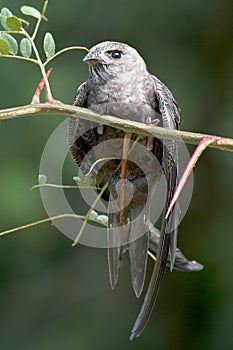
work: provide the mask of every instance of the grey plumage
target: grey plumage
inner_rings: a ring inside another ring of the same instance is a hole
[[[147,260],[147,252],[149,245],[149,212],[148,197],[161,175],[161,168],[164,173],[167,184],[167,191],[160,236],[156,238],[156,248],[157,258],[143,306],[131,333],[131,340],[139,336],[143,330],[150,316],[162,282],[168,259],[168,253],[170,247],[170,265],[172,269],[176,259],[185,259],[176,248],[178,215],[176,206],[167,220],[165,220],[165,215],[177,183],[177,144],[173,141],[161,141],[157,139],[150,140],[143,138],[138,142],[146,151],[141,153],[132,151],[131,157],[127,162],[126,182],[124,190],[127,203],[124,209],[122,221],[120,226],[119,191],[119,183],[121,176],[119,168],[120,159],[113,159],[94,168],[92,172],[102,184],[109,182],[108,191],[104,192],[103,199],[108,200],[109,220],[108,235],[109,243],[108,256],[110,280],[112,287],[116,285],[118,277],[118,273],[123,254],[128,249],[130,258],[132,283],[136,296],[140,295],[144,284]],[[135,49],[125,44],[116,42],[107,41],[94,46],[83,60],[89,64],[89,79],[78,88],[74,103],[77,106],[86,107],[100,114],[109,114],[125,119],[129,119],[147,123],[159,120],[159,126],[171,129],[178,129],[180,121],[179,109],[171,93],[165,85],[153,75],[149,74],[144,61]],[[124,135],[123,131],[106,126],[101,126],[88,121],[80,120],[70,117],[68,131],[68,141],[71,153],[84,174],[88,173],[92,164],[104,156],[113,156],[119,154],[122,144],[113,142],[113,146],[106,146],[106,141],[123,139]],[[197,265],[181,264],[181,269],[199,270]],[[131,140],[135,140],[137,135],[132,135]],[[104,147],[96,148],[102,143]],[[131,161],[136,158],[137,162]]]

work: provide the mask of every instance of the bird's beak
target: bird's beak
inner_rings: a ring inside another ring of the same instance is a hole
[[[85,57],[84,56],[83,62],[90,64],[94,64],[101,63],[101,59],[95,55],[94,55],[89,52]]]

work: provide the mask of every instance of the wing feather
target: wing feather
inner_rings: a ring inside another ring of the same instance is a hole
[[[166,203],[164,208],[157,254],[156,261],[152,274],[150,282],[142,307],[131,332],[130,341],[140,336],[146,325],[150,317],[160,289],[163,280],[168,259],[169,248],[170,246],[170,263],[172,268],[174,264],[176,253],[177,229],[177,206],[176,206],[167,221],[165,219],[165,215],[175,189],[177,182],[177,145],[176,141],[166,140],[163,143],[163,158],[162,165],[167,185]],[[156,99],[157,98],[164,128],[175,129],[179,129],[180,119],[180,112],[171,92],[160,80],[153,76],[151,76],[154,82]]]

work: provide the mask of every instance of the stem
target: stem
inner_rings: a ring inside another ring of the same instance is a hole
[[[204,151],[210,144],[215,142],[214,136],[213,138],[207,137],[209,138],[204,138],[202,139],[189,160],[188,164],[187,164],[183,173],[180,179],[173,196],[168,208],[165,216],[165,220],[167,220],[179,196],[182,190],[197,162],[200,157]]]
[[[101,190],[91,206],[86,215],[84,219],[84,221],[80,230],[75,238],[73,243],[72,246],[75,246],[78,242],[81,237],[86,226],[88,220],[90,220],[89,217],[92,211],[95,207],[97,204],[103,193],[106,189],[108,186],[108,182],[106,182],[106,183]]]
[[[30,42],[31,44],[37,59],[38,64],[40,68],[42,75],[43,76],[46,88],[46,99],[49,101],[53,101],[53,99],[49,82],[47,78],[45,68],[43,64],[36,46],[34,42],[30,36],[24,28],[21,28],[21,30]]]
[[[34,42],[36,36],[41,22],[44,17],[45,12],[47,8],[48,2],[48,0],[46,0],[44,3],[41,16],[39,18],[37,21],[33,34],[31,38]]]
[[[84,186],[66,185],[47,184],[37,184],[39,185],[35,185],[31,187],[31,190],[36,189],[34,188],[47,187],[55,188],[70,189],[90,189],[101,190],[101,188],[92,186]]]
[[[0,55],[0,58],[16,58],[22,60],[31,62],[38,65],[38,61],[34,59],[31,58],[27,58],[22,56],[12,55]]]
[[[54,220],[64,218],[74,218],[85,219],[85,217],[81,215],[71,214],[62,214],[52,217],[50,217],[45,219],[39,220],[35,222],[24,225],[11,229],[1,232],[0,231],[0,236],[1,236],[15,232],[31,227],[44,223]]]
[[[129,147],[129,143],[131,138],[131,134],[125,134],[123,144],[122,156],[121,165],[121,175],[120,194],[120,199],[119,197],[120,203],[120,219],[119,221],[120,225],[119,234],[121,234],[121,232],[120,232],[123,225],[124,213],[124,209],[125,195],[124,197],[125,189],[125,183],[126,177],[127,163]]]
[[[44,16],[47,9],[48,4],[48,0],[45,0],[42,10],[42,17],[46,17]]]
[[[44,65],[45,67],[48,63],[59,55],[67,51],[78,49],[76,50],[84,50],[89,51],[86,47],[78,46],[73,46],[71,47],[65,48],[57,52],[51,57],[47,59],[44,63]]]
[[[25,34],[21,31],[17,31],[7,30],[1,31],[0,29],[0,34],[18,34],[23,35]]]
[[[42,18],[42,14],[37,21],[33,34],[31,37],[32,41],[34,41],[38,31]]]
[[[36,221],[32,223],[26,224],[15,228],[0,232],[0,236],[1,236],[15,232],[28,228],[36,226],[47,222],[59,219],[66,218],[75,218],[83,220],[86,220],[86,217],[82,215],[72,214],[59,214],[59,215]],[[94,219],[88,218],[89,221],[104,225],[105,226],[106,226],[105,224],[101,222],[97,219]]]
[[[156,259],[155,255],[153,255],[148,249],[147,253],[155,262],[156,260]]]
[[[92,171],[97,164],[104,161],[106,162],[106,161],[115,159],[119,159],[119,157],[104,157],[106,158],[101,158],[96,161],[91,165],[90,169],[86,175],[87,176],[89,176],[92,172]]]

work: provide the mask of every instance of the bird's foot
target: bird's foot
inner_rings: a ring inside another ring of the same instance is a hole
[[[158,119],[157,118],[152,120],[152,118],[151,117],[147,117],[145,123],[147,125],[157,126],[159,124],[160,120]]]
[[[103,135],[104,131],[104,125],[99,124],[97,127],[97,130],[98,134]]]
[[[154,138],[153,136],[149,136],[147,140],[147,150],[151,151],[152,149],[153,151],[154,143]],[[147,117],[146,120],[146,124],[149,125],[157,126],[161,120],[157,119],[152,120],[151,117]]]

